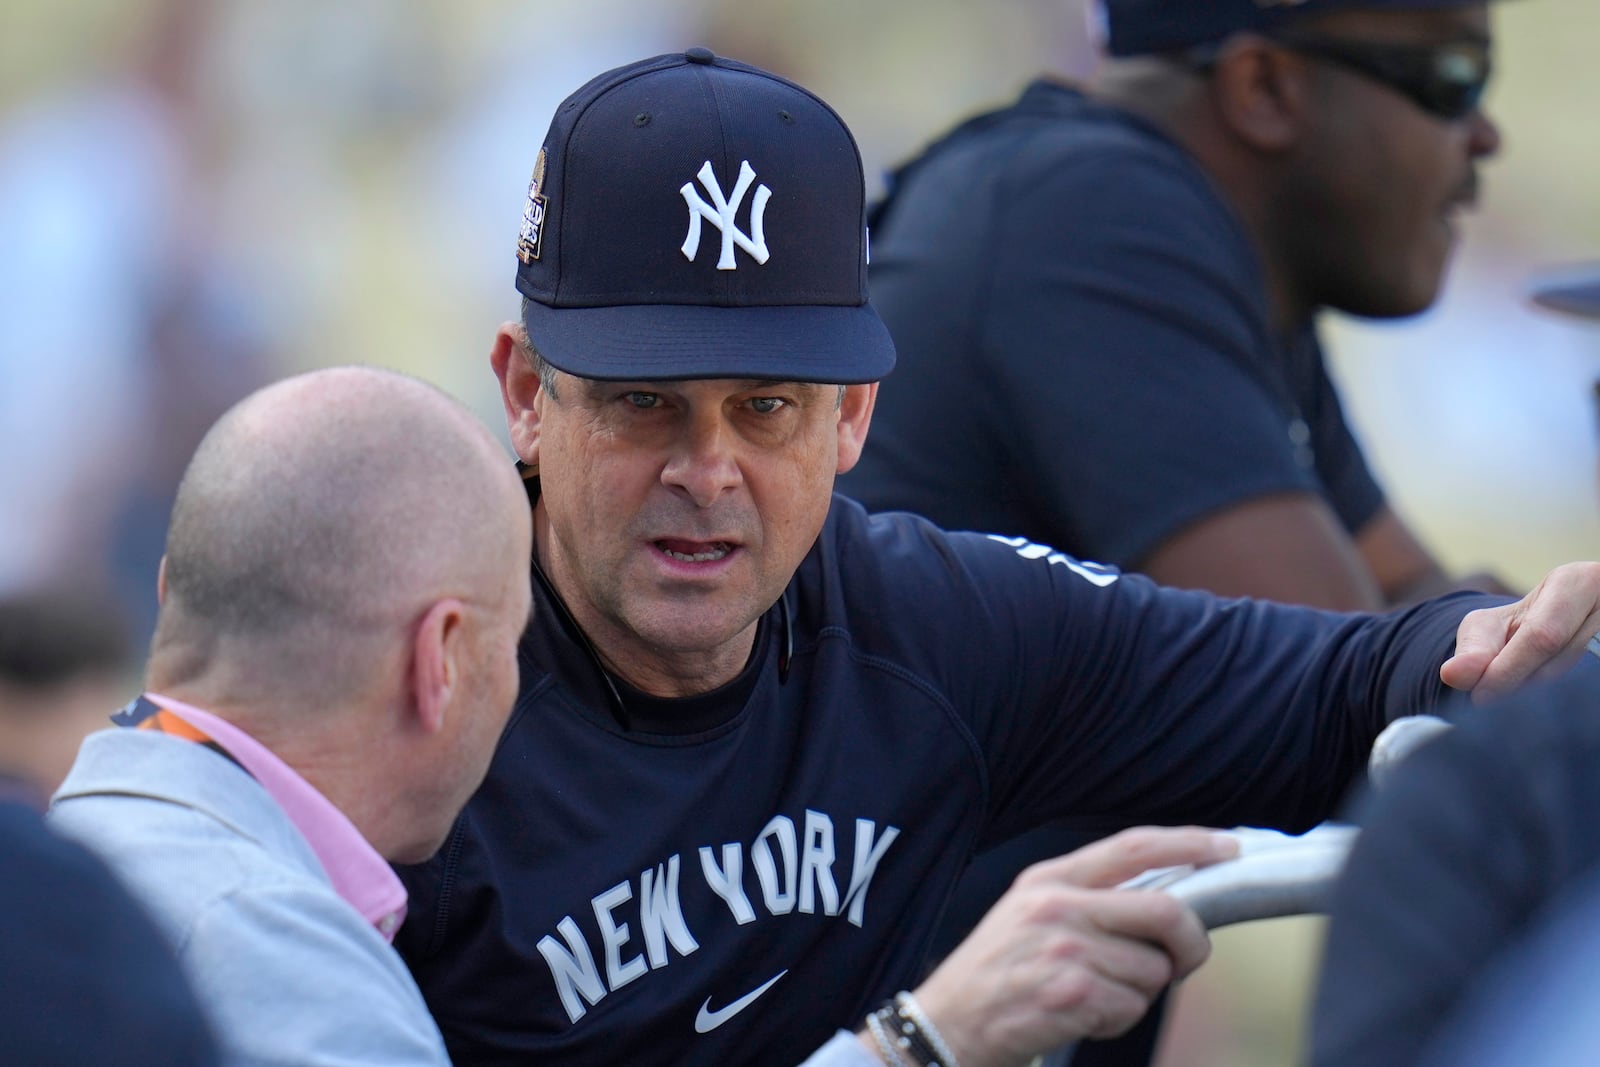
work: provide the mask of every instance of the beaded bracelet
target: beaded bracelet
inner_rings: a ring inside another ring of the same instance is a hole
[[[913,996],[909,991],[902,991],[896,994],[894,1001],[902,1018],[912,1023],[935,1054],[939,1063],[946,1067],[958,1067],[955,1057],[939,1033]]]
[[[905,1061],[900,1056],[890,1035],[888,1027],[882,1016],[886,1013],[881,1009],[868,1015],[866,1021],[867,1027],[872,1036],[886,1067],[906,1067]]]
[[[903,991],[867,1017],[867,1024],[875,1040],[883,1050],[890,1067],[910,1062],[913,1067],[959,1067],[948,1047],[910,993]]]

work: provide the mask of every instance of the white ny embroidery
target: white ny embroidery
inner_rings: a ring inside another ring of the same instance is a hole
[[[696,174],[713,201],[709,206],[699,195],[692,182],[685,182],[680,191],[689,208],[689,229],[680,251],[691,261],[695,260],[699,247],[702,218],[717,226],[721,234],[721,249],[717,270],[733,270],[737,267],[734,250],[735,243],[752,256],[758,264],[764,264],[769,258],[763,230],[764,210],[772,191],[764,184],[757,187],[751,209],[751,234],[747,235],[738,229],[735,216],[756,176],[748,161],[742,161],[737,182],[733,189],[731,203],[724,194],[708,159]]]

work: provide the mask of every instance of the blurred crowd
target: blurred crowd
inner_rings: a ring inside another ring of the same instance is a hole
[[[17,0],[0,15],[0,229],[7,241],[0,267],[0,436],[9,459],[0,483],[0,592],[66,579],[111,591],[141,644],[153,612],[149,588],[173,481],[204,425],[249,388],[288,371],[362,360],[418,373],[457,393],[493,424],[497,414],[478,360],[484,327],[513,308],[495,249],[507,248],[526,183],[529,148],[558,97],[596,68],[697,42],[796,77],[835,104],[858,135],[871,181],[959,116],[1009,96],[1032,69],[1088,70],[1092,54],[1082,0],[1014,0],[980,9],[951,0],[851,4],[836,0],[675,0],[643,6],[616,0],[530,6],[503,1],[251,5],[237,0]],[[1566,135],[1585,121],[1581,28],[1600,19],[1582,0],[1539,0],[1501,13],[1500,79],[1489,102],[1516,136],[1491,169],[1445,300],[1433,314],[1398,326],[1345,325],[1353,340],[1336,345],[1355,421],[1404,510],[1463,566],[1491,562],[1526,580],[1558,560],[1589,555],[1600,524],[1588,485],[1594,447],[1587,385],[1600,367],[1600,337],[1530,308],[1522,295],[1537,268],[1600,254],[1600,210],[1586,194],[1596,140]],[[1448,477],[1464,470],[1521,495],[1513,502]]]

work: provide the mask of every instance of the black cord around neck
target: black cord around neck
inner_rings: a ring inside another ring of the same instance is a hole
[[[535,556],[530,561],[531,569],[550,603],[554,606],[565,624],[583,649],[605,685],[613,718],[624,731],[632,728],[626,704],[596,648],[576,620]],[[780,596],[778,603],[782,626],[782,644],[779,651],[778,674],[780,685],[785,684],[789,675],[793,652],[793,637],[791,613],[785,596]]]
[[[783,634],[778,667],[780,685],[786,683],[789,673],[793,650],[793,640],[791,614],[787,602],[786,595],[780,595],[778,602],[781,612]]]
[[[608,694],[611,714],[621,729],[628,731],[631,727],[626,706],[616,685],[593,644],[576,620],[544,571],[535,555],[531,561],[531,569],[549,601],[556,609],[564,623],[584,650],[604,683]]]

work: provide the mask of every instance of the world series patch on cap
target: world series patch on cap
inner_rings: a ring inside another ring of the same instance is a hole
[[[1097,7],[1097,30],[1111,55],[1126,56],[1184,49],[1221,40],[1232,33],[1268,29],[1303,16],[1344,9],[1385,10],[1422,10],[1481,5],[1486,0],[1099,0]]]
[[[517,288],[525,297],[524,320],[531,342],[551,365],[574,375],[605,380],[727,378],[853,383],[876,381],[892,370],[895,352],[887,331],[868,301],[864,179],[857,145],[840,117],[814,94],[777,75],[697,49],[630,64],[602,74],[573,93],[558,109],[537,158],[517,243]]]

